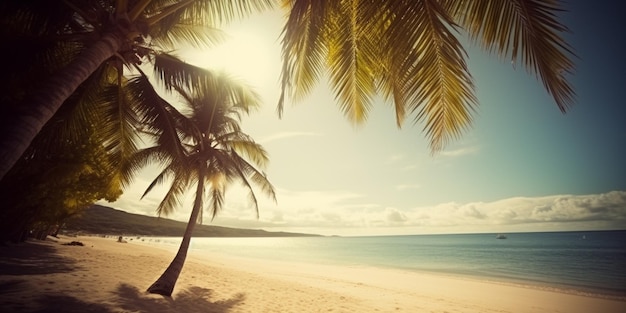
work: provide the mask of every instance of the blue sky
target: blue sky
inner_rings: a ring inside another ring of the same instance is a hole
[[[278,39],[283,20],[281,12],[269,12],[225,28],[233,38],[220,47],[205,51],[180,51],[190,62],[238,75],[251,83],[264,99],[263,109],[244,120],[243,128],[268,150],[271,160],[267,173],[278,192],[278,204],[263,200],[260,207],[260,220],[234,187],[227,197],[226,208],[212,224],[235,227],[261,228],[271,231],[297,231],[322,234],[361,235],[464,232],[494,232],[626,228],[626,127],[623,121],[626,115],[624,74],[626,69],[619,37],[626,24],[618,15],[624,10],[611,1],[581,1],[568,2],[564,20],[573,33],[566,36],[577,54],[575,75],[571,79],[577,94],[576,105],[563,115],[538,80],[523,69],[484,53],[477,48],[468,47],[469,63],[474,78],[480,105],[471,128],[439,154],[431,155],[420,124],[407,123],[402,129],[397,129],[390,105],[379,99],[367,123],[355,128],[342,115],[324,80],[304,101],[286,107],[284,118],[279,119],[275,113],[279,90],[280,53]],[[142,200],[138,197],[147,186],[152,173],[148,169],[118,202],[104,204],[131,212],[152,215],[162,194],[158,190]],[[172,218],[186,221],[191,206],[188,202]]]

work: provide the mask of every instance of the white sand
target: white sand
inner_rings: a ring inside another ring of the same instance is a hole
[[[238,258],[216,255],[200,255],[195,251],[191,251],[171,299],[149,294],[144,291],[162,272],[170,262],[175,252],[137,243],[117,243],[115,238],[80,237],[76,238],[63,238],[58,242],[32,242],[18,246],[0,247],[0,312],[443,312],[507,312],[626,313],[626,301],[563,293],[555,291],[446,276],[376,268],[320,265]],[[86,246],[66,246],[60,244],[73,240],[82,241]]]

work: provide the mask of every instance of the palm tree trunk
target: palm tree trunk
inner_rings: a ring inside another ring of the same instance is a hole
[[[196,224],[203,205],[204,183],[204,175],[199,173],[196,195],[193,208],[179,249],[176,255],[170,264],[160,277],[147,289],[147,292],[170,297],[185,262],[193,230]]]
[[[122,37],[117,32],[113,31],[103,35],[100,39],[82,53],[62,70],[52,76],[39,88],[31,92],[21,103],[16,105],[8,124],[2,126],[0,133],[0,181],[20,158],[31,142],[47,122],[62,105],[67,98],[104,62],[115,54],[120,48],[122,44]]]

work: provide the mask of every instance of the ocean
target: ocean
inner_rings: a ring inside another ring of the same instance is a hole
[[[626,231],[583,231],[571,232],[515,233],[507,234],[507,239],[496,239],[496,234],[464,234],[354,237],[282,237],[260,238],[192,238],[191,249],[208,256],[215,253],[242,257],[336,265],[371,266],[425,272],[459,275],[496,281],[560,289],[575,292],[626,298]],[[141,238],[154,244],[177,247],[181,238]]]

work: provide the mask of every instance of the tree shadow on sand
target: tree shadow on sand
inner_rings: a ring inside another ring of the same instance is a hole
[[[29,287],[26,276],[62,273],[67,273],[76,270],[78,267],[74,261],[68,258],[58,255],[55,248],[52,243],[40,241],[32,241],[9,246],[0,246],[0,307],[8,303],[16,302],[12,295],[16,294]]]
[[[147,294],[139,291],[136,287],[125,284],[120,284],[115,293],[117,297],[117,303],[122,309],[134,312],[203,312],[224,313],[228,312],[235,307],[243,303],[246,296],[242,293],[235,294],[232,298],[226,300],[210,301],[212,290],[206,288],[196,287],[192,287],[177,293],[174,298],[170,298]]]
[[[46,295],[36,299],[40,309],[31,312],[36,313],[56,313],[60,312],[67,313],[111,313],[114,312],[110,310],[104,305],[95,303],[91,303],[83,301],[74,297],[62,295]]]
[[[212,290],[199,287],[192,287],[178,293],[174,299],[140,292],[136,287],[125,284],[120,284],[114,293],[116,297],[109,303],[100,303],[88,302],[72,296],[62,294],[42,295],[29,305],[18,301],[10,301],[3,304],[1,312],[7,308],[7,312],[52,313],[98,313],[131,312],[151,313],[156,312],[179,312],[192,313],[197,312],[210,313],[226,313],[244,302],[245,298],[244,294],[239,293],[230,299],[215,301],[210,300]]]
[[[58,255],[53,243],[41,241],[30,241],[10,246],[4,246],[0,247],[0,275],[37,275],[44,274],[65,273],[73,271],[78,267],[73,260]]]

